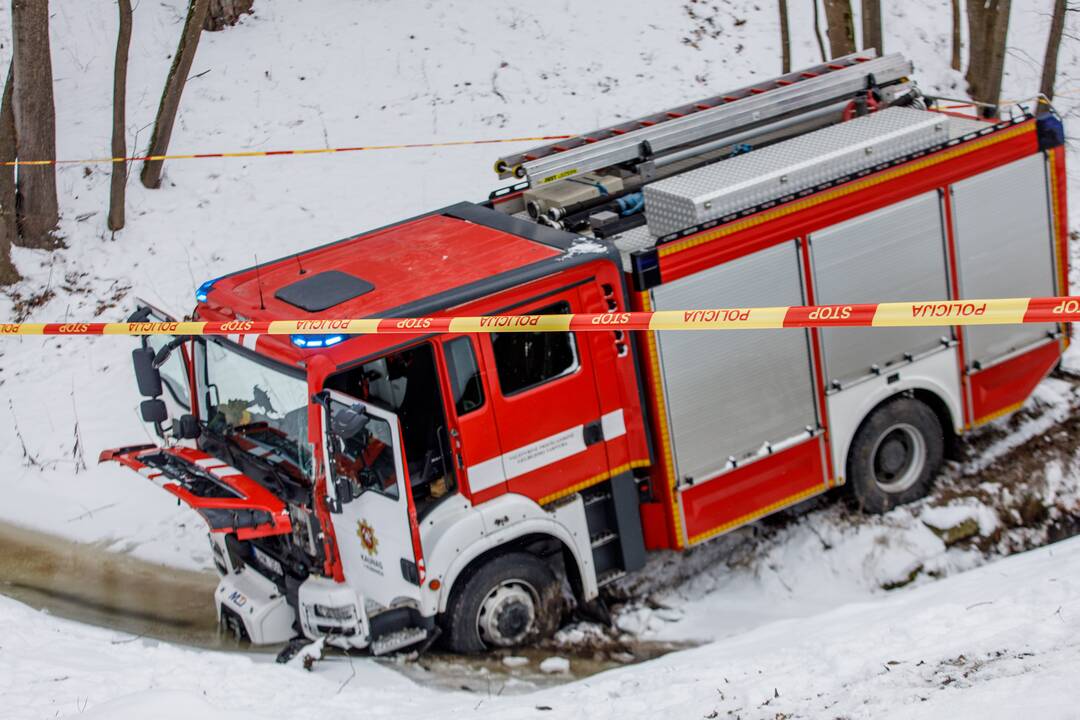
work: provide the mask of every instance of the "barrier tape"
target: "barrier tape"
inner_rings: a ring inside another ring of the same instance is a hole
[[[669,331],[674,330],[721,330],[830,327],[895,327],[1080,322],[1080,296],[1055,297],[807,306],[736,308],[544,315],[494,315],[490,316],[341,319],[196,321],[116,323],[38,323],[0,324],[0,335],[114,335],[139,336],[156,335],[215,336],[264,334],[269,335],[317,335],[538,332],[633,330]]]
[[[271,151],[252,151],[134,156],[130,157],[89,158],[70,160],[17,160],[0,162],[0,166],[8,167],[21,166],[110,164],[143,161],[164,161],[221,158],[246,158],[299,155],[311,155],[368,151],[379,151],[405,149],[438,148],[474,145],[527,142],[540,142],[567,139],[574,135],[549,135],[545,136],[450,141],[438,142],[327,148],[277,150]]]
[[[522,137],[434,142],[328,148],[294,149],[267,151],[248,151],[209,153],[172,154],[123,157],[106,157],[58,160],[54,159],[0,161],[0,167],[84,165],[155,161],[165,161],[222,158],[247,158],[310,155],[368,151],[433,148],[525,142],[541,142],[570,139],[579,136],[574,134],[562,134],[528,137]],[[958,104],[946,106],[940,109],[959,109],[988,104],[975,102],[964,102],[947,98],[940,99]],[[996,106],[1003,107],[1020,104],[1029,100],[1003,100]],[[1056,92],[1056,97],[1077,95],[1080,91]]]

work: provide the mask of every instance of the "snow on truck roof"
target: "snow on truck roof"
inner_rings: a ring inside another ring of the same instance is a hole
[[[527,222],[473,203],[460,203],[435,212],[217,278],[199,291],[200,311],[226,310],[248,319],[281,319],[313,316],[354,318],[429,314],[566,267],[567,263],[586,262],[608,251],[604,245],[583,249],[583,237]]]

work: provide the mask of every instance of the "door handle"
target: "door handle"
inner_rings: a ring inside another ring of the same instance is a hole
[[[583,430],[584,438],[584,442],[586,446],[590,446],[604,440],[602,426],[600,419],[585,425]]]

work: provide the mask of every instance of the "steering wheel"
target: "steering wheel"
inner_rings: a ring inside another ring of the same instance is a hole
[[[416,478],[410,477],[410,482],[413,487],[421,484],[428,483],[434,479],[444,461],[439,448],[429,448],[425,454],[422,470]]]

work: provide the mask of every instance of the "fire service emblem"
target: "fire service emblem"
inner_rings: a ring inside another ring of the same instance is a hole
[[[369,555],[373,556],[377,554],[378,550],[378,541],[373,528],[365,519],[358,522],[357,534],[360,539],[362,545]]]

